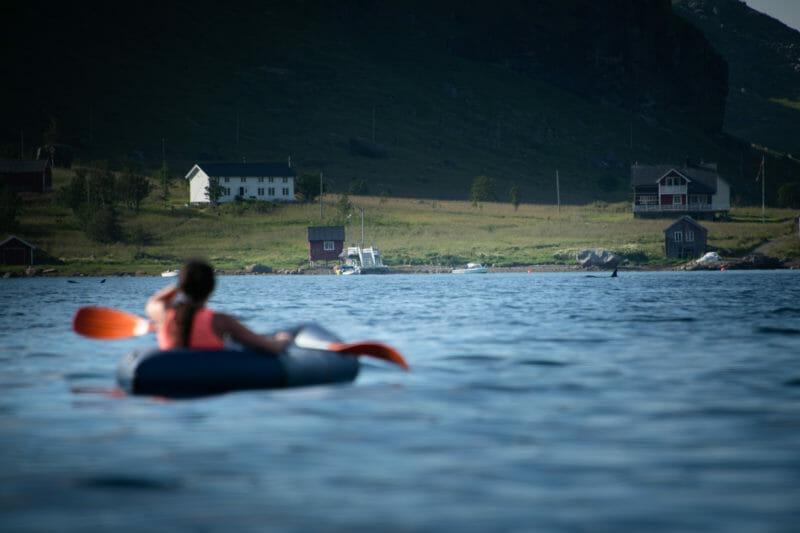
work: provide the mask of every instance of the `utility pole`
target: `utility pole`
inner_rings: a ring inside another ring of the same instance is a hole
[[[560,171],[556,170],[556,177],[557,197],[557,212],[560,213],[560,191],[559,176],[559,172]]]
[[[167,206],[167,183],[165,151],[165,140],[162,136],[162,178],[164,187],[163,204],[164,208],[168,207]]]
[[[764,157],[762,154],[762,170],[761,174],[762,188],[762,224],[766,223],[765,222],[765,180],[766,182],[765,173],[765,164]]]
[[[365,241],[364,236],[364,208],[360,206],[361,214],[361,247],[363,250]]]

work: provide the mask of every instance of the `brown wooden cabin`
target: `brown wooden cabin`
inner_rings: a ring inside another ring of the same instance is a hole
[[[707,229],[702,226],[691,217],[686,215],[676,221],[664,230],[665,236],[665,255],[669,258],[679,258],[683,259],[696,258],[700,257],[705,253],[707,240]]]

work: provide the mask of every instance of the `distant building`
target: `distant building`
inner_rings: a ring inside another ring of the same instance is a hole
[[[257,199],[287,202],[294,201],[294,184],[296,174],[288,164],[264,163],[196,163],[184,177],[189,181],[190,196],[189,203],[210,203],[207,191],[211,178],[218,178],[223,191],[222,195],[219,199],[220,204],[237,199]]]
[[[631,183],[633,190],[633,211],[635,217],[689,214],[699,218],[706,217],[712,218],[718,213],[726,213],[730,211],[730,186],[718,175],[716,164],[685,165],[681,167],[666,165],[640,165],[636,164],[631,167]]]
[[[0,244],[0,264],[9,265],[34,265],[36,247],[16,236],[11,236]]]
[[[680,258],[684,259],[695,258],[699,258],[705,253],[707,240],[707,229],[702,226],[690,216],[683,216],[664,230],[665,236],[665,255],[669,258]]]
[[[48,160],[24,160],[0,159],[0,178],[5,179],[6,183],[16,192],[31,192],[42,193],[52,190],[52,173],[51,166]]]
[[[310,262],[321,261],[338,260],[339,256],[343,250],[343,244],[345,240],[345,230],[344,226],[325,226],[321,227],[308,227],[309,257]]]

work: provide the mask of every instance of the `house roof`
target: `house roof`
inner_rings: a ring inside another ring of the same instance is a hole
[[[11,174],[24,173],[40,173],[46,170],[49,164],[48,160],[29,160],[7,159],[0,159],[0,173],[7,173]]]
[[[21,242],[24,245],[30,248],[34,249],[37,248],[33,245],[16,236],[13,236],[13,235],[8,238],[2,242],[0,242],[0,247],[2,247],[14,240]]]
[[[310,242],[331,240],[330,241],[345,241],[345,230],[344,226],[325,226],[323,227],[308,227],[308,241]]]
[[[669,165],[637,165],[631,166],[631,186],[636,187],[654,185],[663,177],[672,171],[677,172],[687,178],[690,182],[689,186],[690,192],[697,193],[704,193],[713,194],[717,192],[717,181],[718,177],[716,164],[686,165],[681,166]]]
[[[707,233],[707,229],[696,221],[691,217],[687,215],[684,215],[662,231],[666,233],[673,231],[675,227],[682,224],[687,223],[695,227],[703,233]]]
[[[213,177],[293,177],[296,175],[293,169],[286,164],[276,163],[197,163],[187,175],[187,179],[193,178],[196,173],[195,166],[203,170],[208,176]]]

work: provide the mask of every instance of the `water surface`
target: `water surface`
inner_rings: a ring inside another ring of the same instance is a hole
[[[6,531],[60,531],[164,529],[246,531],[373,530],[435,531],[796,531],[800,513],[800,274],[796,271],[620,273],[618,278],[590,277],[580,273],[453,275],[325,276],[249,276],[220,278],[211,306],[235,314],[254,329],[265,332],[314,320],[349,341],[374,338],[399,348],[413,368],[409,374],[367,359],[353,384],[272,391],[248,391],[182,401],[110,396],[117,362],[127,351],[155,344],[152,336],[109,343],[83,338],[70,331],[70,317],[79,306],[101,304],[141,313],[148,295],[169,281],[155,278],[14,279],[0,281],[0,529]]]

